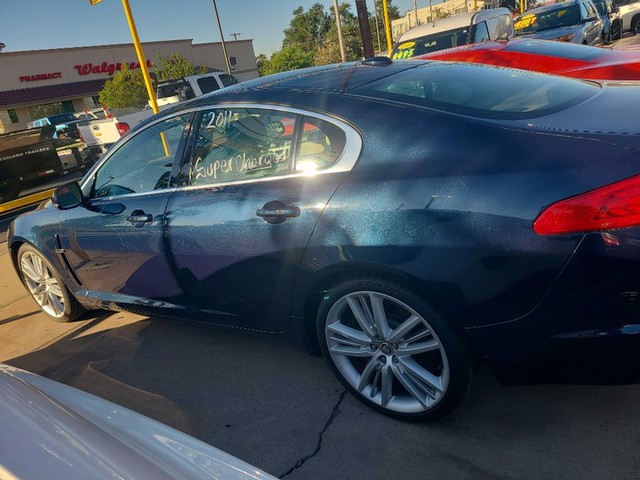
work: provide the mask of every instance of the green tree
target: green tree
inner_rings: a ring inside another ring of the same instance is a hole
[[[295,46],[306,50],[310,52],[314,52],[323,45],[326,36],[331,26],[331,20],[330,16],[325,10],[323,5],[319,3],[314,3],[306,12],[303,7],[299,7],[293,11],[293,16],[289,28],[285,29],[284,34],[283,47]]]
[[[105,84],[99,95],[99,102],[104,105],[111,108],[125,108],[133,106],[138,107],[142,107],[146,105],[148,101],[148,95],[146,90],[142,73],[139,69],[133,71],[129,69],[127,62],[122,62],[121,69],[110,79]]]
[[[370,22],[374,47],[379,51],[386,51],[386,36],[384,24],[384,16],[382,0],[375,0],[375,11],[370,13]],[[388,0],[387,4],[390,22],[401,17],[397,6],[393,5],[392,0]],[[378,43],[378,36],[379,34],[380,43]]]
[[[256,63],[259,74],[261,76],[267,75],[270,70],[270,61],[266,55],[264,54],[259,54],[256,58]]]
[[[313,66],[313,52],[304,49],[297,45],[284,46],[281,50],[280,50],[273,53],[264,70],[265,75],[302,68]]]
[[[164,57],[157,53],[157,62],[154,66],[154,72],[158,81],[177,79],[206,72],[208,67],[204,66],[198,67],[194,66],[192,62],[179,53],[174,53],[169,56]]]

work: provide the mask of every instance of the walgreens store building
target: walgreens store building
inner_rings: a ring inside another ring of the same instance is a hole
[[[0,134],[25,128],[28,122],[42,117],[65,112],[79,112],[99,106],[97,97],[106,80],[112,77],[122,63],[128,63],[131,69],[140,68],[133,44],[123,44],[48,50],[0,53]],[[226,69],[221,43],[194,44],[191,39],[143,43],[143,47],[147,60],[147,65],[151,67],[159,54],[165,57],[177,52],[196,65],[222,70]],[[225,42],[233,68],[232,73],[241,81],[258,77],[255,55],[251,39]]]

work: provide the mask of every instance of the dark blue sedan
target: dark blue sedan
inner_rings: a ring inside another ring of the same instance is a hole
[[[554,342],[571,349],[576,342],[624,340],[640,334],[640,228],[640,120],[637,109],[626,108],[639,97],[638,87],[595,83],[481,65],[372,59],[358,63],[314,68],[255,80],[176,106],[138,126],[111,148],[79,184],[60,186],[50,202],[16,220],[10,227],[8,245],[17,271],[40,307],[56,321],[73,321],[87,309],[125,309],[143,314],[168,316],[248,331],[290,335],[312,352],[321,351],[338,378],[362,402],[386,414],[405,419],[432,419],[452,410],[467,394],[477,359],[489,357],[497,361],[520,361]]]

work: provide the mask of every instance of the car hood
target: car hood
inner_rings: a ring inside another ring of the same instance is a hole
[[[275,478],[226,453],[167,426],[122,407],[89,394],[16,368],[0,364],[0,478],[124,479],[128,478],[161,480],[178,478],[199,479],[272,479]]]
[[[546,30],[541,30],[537,32],[529,34],[519,35],[518,34],[517,38],[522,39],[533,38],[549,40],[554,40],[563,36],[575,33],[579,30],[580,27],[576,25],[577,26],[572,26],[557,28]]]

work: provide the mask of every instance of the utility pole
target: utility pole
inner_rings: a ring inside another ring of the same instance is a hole
[[[334,0],[334,9],[335,13],[339,44],[340,48],[341,56],[341,61],[344,62],[346,61],[345,49],[344,44],[342,30],[340,17],[338,4],[338,0]]]
[[[231,75],[231,67],[222,30],[218,12],[216,2],[216,0],[212,0],[213,5],[216,19],[219,30],[225,63],[227,68],[228,74]]]
[[[363,47],[364,58],[369,58],[374,56],[373,44],[372,43],[370,26],[367,8],[365,0],[356,0],[356,6],[360,30]]]
[[[374,17],[376,25],[376,31],[378,48],[377,51],[380,52],[382,51],[381,45],[380,30],[379,25],[378,10],[374,0]]]
[[[413,0],[414,11],[416,24],[416,27],[419,26],[418,14],[417,5],[417,0]]]

